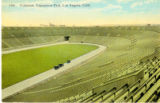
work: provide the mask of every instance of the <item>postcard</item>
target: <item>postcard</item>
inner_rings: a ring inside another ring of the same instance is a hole
[[[2,76],[2,102],[58,102],[62,103],[69,102],[131,102],[160,102],[160,0],[2,0],[1,30],[2,36],[1,42],[2,46],[1,64]]]

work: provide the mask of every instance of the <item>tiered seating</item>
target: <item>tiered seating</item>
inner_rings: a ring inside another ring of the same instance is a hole
[[[74,98],[74,101],[72,100],[70,99],[69,103],[70,102],[74,102],[76,101],[81,102],[155,102],[160,101],[160,66],[160,61],[158,58],[154,58],[150,60],[149,60],[145,63],[143,63],[143,66],[145,70],[144,72],[145,72],[144,78],[139,80],[131,85],[125,84],[121,88],[117,89],[114,86],[110,91],[106,92],[105,90],[98,94],[90,92],[89,91],[90,95],[85,95],[80,99],[79,99],[75,97],[71,97]],[[67,102],[64,100],[60,102]],[[141,63],[140,65],[142,65]]]
[[[129,101],[134,102],[132,101],[136,102],[140,100],[143,96],[144,95],[145,95],[150,88],[155,84],[156,80],[158,77],[154,77],[157,75],[160,75],[160,73],[158,70],[156,73],[155,72],[153,76],[152,74],[151,78],[150,76],[146,82],[145,82],[140,86],[138,88],[134,93],[130,94],[126,101]]]
[[[122,102],[127,98],[128,94],[134,92],[136,89],[137,91],[137,89],[140,84],[140,80],[138,81],[132,85],[128,88],[126,89],[128,90],[124,91],[124,94],[123,92],[121,96],[117,96],[117,98],[115,98],[115,102]]]
[[[20,37],[16,38],[14,37],[7,39],[3,39],[3,45],[2,43],[3,49],[4,47],[7,51],[7,48],[13,49],[26,47],[27,46],[38,45],[36,44],[40,45],[38,44],[50,43],[54,43],[58,42],[63,41],[63,36],[45,36],[41,37]],[[9,45],[6,45],[7,44]]]
[[[6,43],[12,47],[16,47],[21,46],[24,44],[15,38],[11,38],[9,39],[3,39],[3,42]]]
[[[44,39],[41,37],[29,37],[29,38],[34,44],[38,44],[45,43]]]
[[[29,45],[33,44],[32,41],[27,37],[23,37],[25,38],[19,38],[17,39],[25,45]]]
[[[123,92],[123,91],[127,90],[128,84],[125,85],[119,89],[114,91],[112,94],[113,95],[108,96],[107,98],[103,98],[102,102],[113,102],[115,97],[116,97],[122,94]]]
[[[151,66],[152,67],[149,67],[153,69],[148,69],[148,72],[144,75],[148,77],[147,78],[143,78],[146,80],[141,80],[141,84],[140,82],[136,87],[135,85],[135,89],[129,89],[128,94],[122,101],[131,102],[136,102],[138,101],[143,102],[147,102],[143,99],[140,98],[144,97],[142,98],[146,98],[150,99],[149,98],[147,94],[149,93],[146,93],[154,87],[151,87],[155,84],[158,84],[160,87],[159,82],[157,82],[159,79],[160,73],[160,69],[157,68],[158,64],[159,66],[158,62],[154,63],[154,61],[153,61],[149,63],[155,64]],[[115,101],[119,102],[118,100]],[[122,98],[121,96],[120,98]]]
[[[44,36],[42,37],[46,42],[50,42],[54,41],[54,40],[53,36]]]
[[[148,90],[144,96],[138,101],[140,102],[156,102],[160,95],[160,84],[159,86],[160,82],[160,78],[151,89],[148,89]],[[148,99],[148,97],[149,97],[149,98]]]
[[[2,48],[9,48],[9,46],[5,43],[2,41]]]
[[[72,97],[64,99],[63,99],[59,102],[73,102],[78,101],[78,102],[86,100],[91,97],[93,96],[92,91],[91,91],[87,93],[83,93],[82,95],[79,95]]]
[[[71,41],[79,42],[84,41],[82,42],[96,43],[101,44],[105,44],[109,45],[109,43],[114,43],[109,41],[108,41],[107,37],[123,37],[127,39],[130,39],[126,36],[129,35],[131,35],[138,32],[140,33],[144,31],[143,28],[145,27],[127,27],[124,26],[120,27],[4,27],[2,30],[2,34],[3,40],[11,45],[11,47],[18,47],[24,45],[37,44],[41,43],[52,42],[52,37],[56,36],[60,36],[62,37],[66,35],[70,35],[71,37]],[[136,42],[136,38],[130,38],[132,44],[130,48],[133,48]],[[7,48],[4,43],[2,47]],[[146,30],[152,31],[152,28]],[[154,28],[157,30],[159,30],[159,28]],[[9,41],[6,41],[10,39],[12,39]],[[12,41],[12,43],[10,42],[11,41]],[[154,29],[153,31],[155,31]],[[138,28],[140,29],[137,29]],[[56,39],[57,41],[57,38]],[[13,43],[14,42],[16,43]]]

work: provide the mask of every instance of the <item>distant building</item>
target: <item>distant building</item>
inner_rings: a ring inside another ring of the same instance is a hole
[[[42,27],[47,27],[49,25],[41,24],[39,25]]]
[[[65,27],[65,25],[58,25],[61,27]]]
[[[50,27],[54,27],[55,25],[51,23],[49,25]]]
[[[147,26],[151,26],[151,24],[147,24]]]

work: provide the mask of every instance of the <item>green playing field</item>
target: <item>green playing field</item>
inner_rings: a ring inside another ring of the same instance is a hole
[[[39,48],[22,51],[13,53],[7,54],[2,55],[2,88],[5,88],[16,83],[38,74],[46,71],[53,68],[56,64],[57,65],[61,63],[65,63],[67,60],[71,60],[73,59],[89,52],[97,48],[97,46],[86,45],[78,44],[62,44],[64,45],[60,45],[45,47]]]

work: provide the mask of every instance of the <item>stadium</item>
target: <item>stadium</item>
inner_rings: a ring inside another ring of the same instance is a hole
[[[76,26],[74,27],[68,26],[60,27],[56,26],[44,27],[3,27],[2,30],[2,96],[3,102],[160,102],[160,30],[160,25],[144,25],[142,26],[100,26],[80,27]]]

